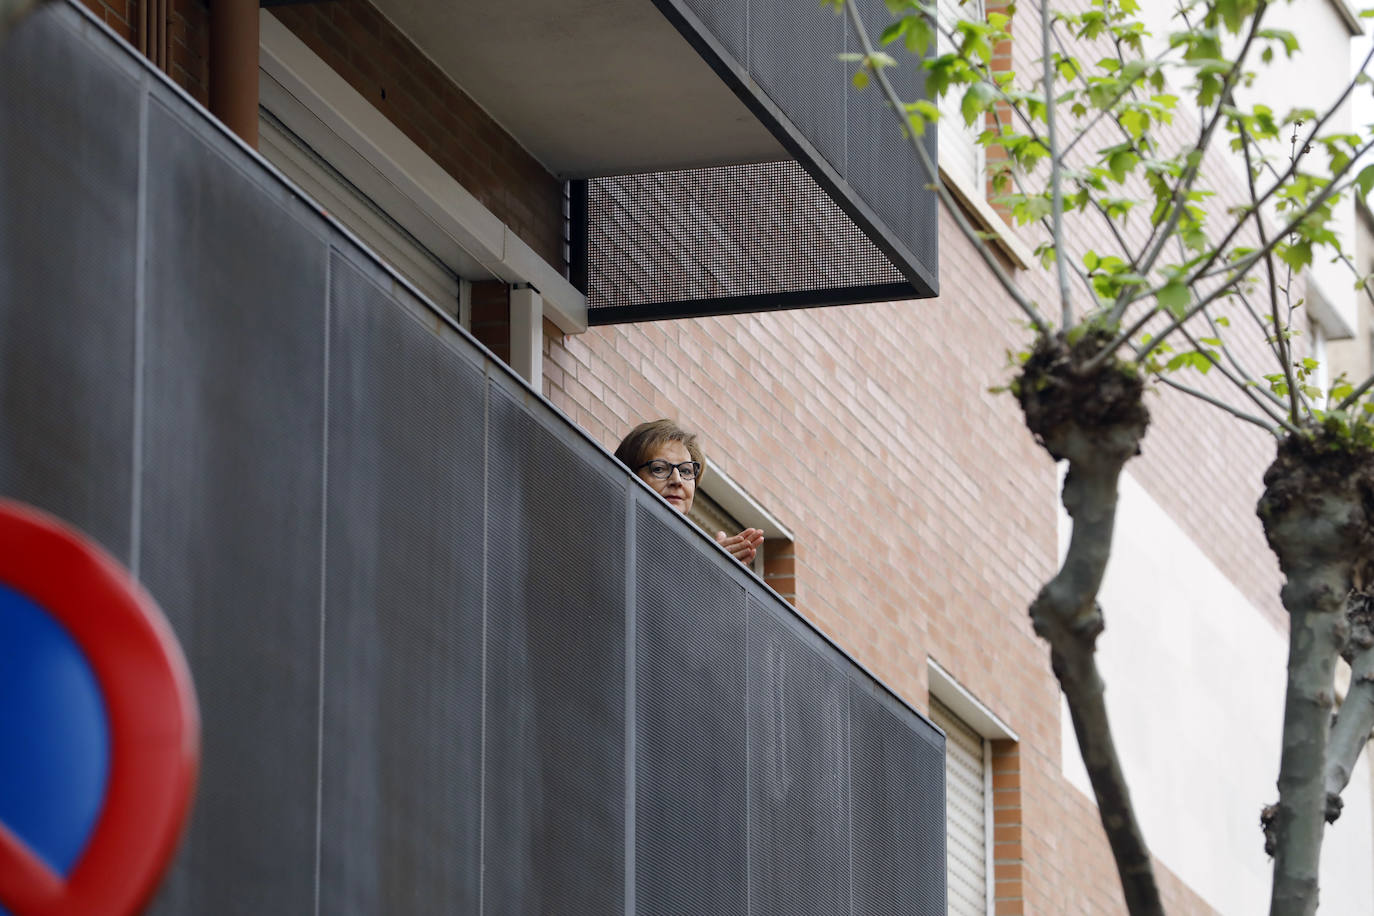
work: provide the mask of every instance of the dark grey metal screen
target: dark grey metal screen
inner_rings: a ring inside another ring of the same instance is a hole
[[[927,188],[931,181],[878,88],[853,91],[841,55],[861,48],[848,19],[816,3],[791,0],[654,0],[655,4],[796,159],[790,162],[593,179],[575,191],[572,213],[587,212],[586,234],[573,233],[574,261],[585,242],[589,321],[601,323],[933,296],[938,293],[937,199]],[[904,102],[925,98],[923,70],[909,59],[886,72]],[[893,20],[882,0],[854,0],[873,37]],[[938,161],[937,131],[931,128],[922,140],[932,162]]]
[[[90,533],[137,573],[167,613],[189,657],[204,720],[203,769],[188,834],[150,912],[157,914],[799,914],[944,912],[943,737],[451,324],[77,7],[53,3],[18,26],[0,52],[0,494],[43,507]]]
[[[600,323],[760,311],[913,297],[916,291],[890,261],[796,162],[780,162],[595,179],[587,181],[588,321]]]

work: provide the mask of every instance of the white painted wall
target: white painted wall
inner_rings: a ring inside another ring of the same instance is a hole
[[[1271,4],[1264,21],[1266,26],[1292,31],[1301,42],[1301,56],[1293,61],[1276,59],[1270,67],[1258,67],[1254,86],[1240,93],[1242,104],[1264,103],[1278,113],[1305,106],[1319,109],[1336,98],[1354,75],[1350,60],[1352,38],[1349,26],[1336,7],[1337,0],[1304,0],[1294,3]],[[1309,306],[1332,340],[1350,336],[1356,330],[1354,276],[1344,264],[1332,264],[1330,252],[1318,253],[1308,273]],[[1347,197],[1333,211],[1334,228],[1351,255],[1355,245],[1355,204]],[[1347,102],[1323,128],[1324,133],[1360,132],[1354,120],[1353,105]],[[1286,140],[1279,149],[1269,151],[1286,161],[1291,147]],[[1316,161],[1325,164],[1325,154],[1315,150]]]
[[[1339,7],[1345,0],[1299,0],[1291,3],[1272,3],[1263,20],[1264,27],[1288,30],[1296,35],[1302,47],[1298,56],[1289,61],[1278,51],[1270,65],[1263,65],[1257,52],[1252,52],[1250,69],[1257,74],[1251,87],[1238,89],[1237,97],[1244,107],[1265,103],[1280,118],[1295,108],[1313,108],[1319,111],[1337,97],[1353,75],[1350,25]],[[1308,273],[1308,306],[1332,340],[1347,337],[1355,331],[1355,304],[1353,276],[1345,265],[1330,263],[1330,251],[1318,252]],[[1173,14],[1177,4],[1148,1],[1142,4],[1141,19],[1155,39],[1146,46],[1149,54],[1159,54],[1166,48],[1168,35],[1185,27]],[[1349,250],[1354,248],[1355,212],[1352,200],[1340,202],[1333,213],[1333,227]],[[1323,134],[1357,130],[1352,104],[1346,103],[1323,128]],[[1292,128],[1285,129],[1283,141],[1265,148],[1281,170],[1288,166]],[[1244,181],[1244,161],[1238,154],[1229,158],[1237,176]],[[1172,81],[1179,87],[1190,77],[1189,71],[1171,71]],[[1227,46],[1238,54],[1242,41],[1234,37]],[[1325,154],[1317,148],[1313,154],[1325,169]],[[1223,149],[1227,138],[1224,134],[1221,142],[1214,143],[1215,148]],[[1358,43],[1368,47],[1368,37],[1363,35]],[[1310,123],[1299,130],[1302,137],[1311,127]]]
[[[1128,474],[1123,476],[1116,540],[1100,599],[1108,622],[1098,653],[1119,750],[1145,836],[1155,856],[1224,915],[1266,913],[1272,875],[1258,826],[1260,807],[1275,800],[1286,660],[1286,638],[1269,623]],[[1369,770],[1362,761],[1345,796],[1345,814],[1328,832],[1323,854],[1322,912],[1334,914],[1374,914],[1374,833]],[[1092,795],[1066,708],[1062,712],[1064,774],[1091,799]],[[1060,508],[1060,551],[1067,547],[1069,520]]]

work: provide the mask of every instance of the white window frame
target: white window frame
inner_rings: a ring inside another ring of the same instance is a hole
[[[441,259],[392,220],[384,210],[344,178],[316,151],[312,149],[268,108],[262,107],[259,119],[259,152],[386,261],[392,265],[445,312],[461,319],[463,294],[470,294],[470,283],[464,281]],[[260,77],[263,82],[273,79],[263,72]],[[463,326],[470,328],[470,318]]]
[[[267,10],[260,10],[260,67],[272,79],[260,82],[262,104],[419,242],[463,278],[471,280],[495,278],[513,286],[537,291],[541,314],[566,334],[581,333],[587,329],[586,297],[431,158]]]
[[[967,126],[960,111],[961,96],[956,88],[939,101],[941,138],[939,171],[942,182],[974,217],[982,229],[994,234],[994,243],[1019,269],[1027,269],[1035,262],[1034,254],[987,200],[987,180],[985,150],[975,140],[982,132],[982,126]],[[956,0],[938,0],[938,15],[943,25],[959,20],[985,17],[984,0],[970,0],[962,5]],[[938,30],[937,49],[940,54],[953,50],[942,28]],[[969,158],[963,150],[971,150],[974,166],[973,174],[958,166]],[[961,150],[957,156],[950,152],[954,149]]]
[[[986,175],[984,150],[976,139],[982,132],[980,124],[967,125],[960,110],[961,99],[957,90],[945,95],[939,102],[942,130],[940,147],[942,167],[955,183],[974,189],[984,181]],[[940,25],[937,38],[937,50],[939,54],[950,53],[955,50],[945,32],[958,20],[972,20],[985,18],[984,0],[938,0],[937,9]]]
[[[995,908],[995,880],[994,827],[991,743],[996,740],[1019,742],[1019,738],[1009,726],[950,675],[934,658],[928,658],[928,692],[973,731],[982,737],[984,786],[984,803],[986,907],[988,916],[993,916]]]

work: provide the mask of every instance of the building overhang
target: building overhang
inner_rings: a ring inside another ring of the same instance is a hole
[[[799,181],[816,185],[856,232],[893,270],[880,270],[871,284],[845,282],[838,300],[863,301],[854,290],[872,286],[870,299],[933,296],[937,291],[935,200],[895,117],[874,88],[862,93],[850,88],[841,54],[858,46],[845,18],[815,3],[799,4],[778,0],[508,0],[487,4],[456,4],[443,0],[375,0],[377,8],[554,176],[575,181],[614,182],[629,176],[675,174],[795,160],[803,169]],[[709,312],[753,310],[772,288],[711,290]],[[773,307],[824,304],[826,266],[821,264],[810,290],[788,289]],[[897,77],[906,100],[923,96],[919,67],[910,60]],[[875,35],[891,20],[881,0],[857,0]],[[698,260],[716,228],[704,227],[705,235],[681,251],[653,255],[681,262]],[[594,237],[586,266],[595,288],[598,266]],[[789,206],[786,201],[756,201],[763,213]],[[735,240],[740,247],[758,253],[753,240]],[[589,312],[602,301],[589,289]],[[674,304],[683,300],[681,291],[667,291]],[[925,141],[934,158],[934,131]],[[812,248],[825,248],[828,240],[817,237]],[[638,253],[621,261],[646,260]],[[635,320],[622,310],[617,320]]]
[[[723,82],[650,0],[504,0],[498,3],[460,4],[445,0],[376,0],[377,7],[550,172],[561,178],[589,178],[789,158],[787,151]]]

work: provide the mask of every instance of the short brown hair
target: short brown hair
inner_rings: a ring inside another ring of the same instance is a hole
[[[682,443],[693,460],[702,467],[697,477],[698,481],[706,474],[707,462],[696,435],[683,429],[674,422],[665,418],[639,424],[625,436],[615,451],[614,456],[633,471],[649,460],[648,456],[659,446],[669,441],[677,441]]]

